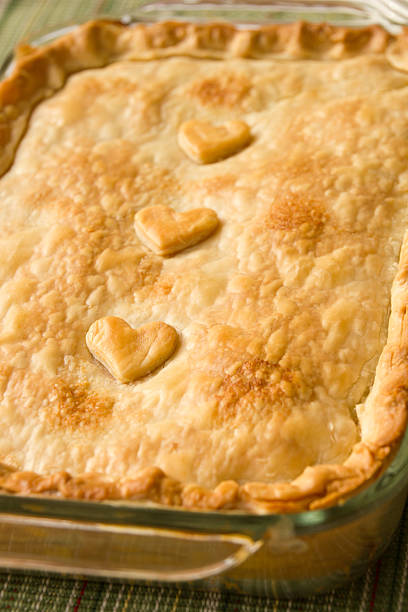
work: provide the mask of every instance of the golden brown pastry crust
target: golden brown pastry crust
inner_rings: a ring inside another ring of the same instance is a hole
[[[4,174],[10,167],[34,109],[39,103],[61,89],[70,75],[84,70],[98,68],[120,61],[141,61],[180,56],[204,59],[248,58],[263,60],[272,58],[287,59],[340,60],[363,56],[387,57],[390,64],[404,71],[408,66],[406,53],[408,36],[404,33],[396,39],[376,25],[359,30],[303,23],[273,26],[247,31],[224,24],[197,25],[180,23],[167,23],[150,26],[139,25],[130,27],[112,21],[96,21],[85,25],[41,49],[20,48],[12,75],[0,85],[0,173]],[[193,508],[244,508],[256,511],[296,511],[301,509],[323,507],[334,503],[362,485],[376,473],[393,446],[398,441],[406,426],[408,390],[408,334],[406,320],[408,253],[408,242],[404,238],[398,272],[393,284],[388,337],[379,361],[373,387],[367,399],[357,410],[361,436],[344,462],[309,466],[292,481],[272,483],[223,481],[214,488],[184,483],[168,476],[159,468],[147,466],[131,477],[115,479],[90,473],[80,476],[59,472],[43,475],[6,467],[0,472],[0,485],[5,491],[25,494],[48,493],[69,497],[92,499],[149,499],[160,503]],[[227,376],[221,386],[220,406],[227,410],[226,397],[236,392],[236,379],[249,397],[254,389],[262,394],[265,385],[257,373],[267,366],[248,360]],[[319,232],[325,214],[311,200],[307,215],[302,207],[289,220],[285,215],[285,205],[276,204],[270,222],[273,230],[279,231],[312,225],[312,231]],[[201,82],[193,92],[205,104],[219,96],[227,105],[230,95],[235,105],[246,85],[229,83],[223,93],[216,90],[213,83]],[[70,403],[84,404],[84,393],[80,388],[68,393],[60,385],[56,391],[63,409],[60,418],[66,418]],[[86,412],[91,420],[96,413],[100,419],[110,410],[109,401],[86,396]],[[281,374],[279,392],[290,396],[293,377],[289,365]],[[228,330],[217,329],[213,340],[228,343]],[[99,269],[107,264],[100,258]],[[271,381],[276,373],[267,371]],[[290,307],[282,301],[281,308]],[[246,279],[237,279],[238,285]]]
[[[24,132],[32,109],[42,100],[60,89],[71,74],[85,69],[101,67],[118,60],[138,60],[180,56],[220,59],[227,57],[262,58],[274,57],[295,58],[339,59],[365,53],[383,53],[393,38],[379,26],[372,26],[358,30],[305,23],[266,26],[254,31],[242,31],[226,24],[197,25],[171,22],[158,24],[148,27],[140,25],[131,28],[114,21],[93,21],[41,49],[34,49],[24,45],[16,55],[17,65],[10,78],[3,82],[0,92],[0,141],[2,148],[0,172],[4,173],[12,162],[15,150]],[[400,44],[396,57],[404,54],[404,43]]]

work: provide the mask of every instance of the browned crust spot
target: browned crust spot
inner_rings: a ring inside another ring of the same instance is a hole
[[[287,411],[287,398],[299,398],[306,399],[311,395],[311,390],[307,385],[298,371],[285,369],[278,365],[260,359],[246,360],[233,374],[225,376],[215,397],[217,401],[217,420],[221,422],[231,422],[244,412],[248,421],[256,417],[257,412],[256,406],[262,406],[257,410],[276,412]]]
[[[75,431],[79,428],[100,426],[102,421],[111,416],[114,401],[100,396],[93,392],[90,393],[86,384],[76,385],[69,385],[62,380],[57,379],[51,387],[48,397],[48,404],[45,410],[45,417],[47,424],[52,427],[63,428],[70,431]]]
[[[251,87],[247,77],[231,74],[221,78],[215,76],[206,78],[194,83],[189,92],[192,97],[196,99],[204,106],[219,106],[229,108],[237,107],[241,106],[243,101],[250,91]]]
[[[290,194],[284,193],[280,198],[276,198],[271,204],[267,217],[265,220],[267,226],[275,230],[283,230],[287,231],[301,229],[306,234],[316,235],[322,231],[326,220],[326,213],[322,204],[295,194]]]

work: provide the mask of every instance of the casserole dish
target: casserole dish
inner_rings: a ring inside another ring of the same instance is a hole
[[[195,564],[190,557],[187,563],[188,569],[181,569],[179,572],[167,573],[167,580],[182,579],[189,579],[209,576],[213,573],[219,571],[221,565],[223,568],[234,565],[243,560],[245,556],[258,550],[254,559],[258,574],[266,571],[266,575],[270,578],[274,572],[276,577],[275,592],[279,592],[279,588],[287,583],[287,588],[286,593],[290,595],[296,592],[293,584],[301,584],[303,579],[298,572],[299,566],[304,567],[306,560],[308,569],[313,568],[313,575],[317,582],[312,581],[310,573],[303,577],[310,588],[313,585],[321,586],[323,580],[322,575],[314,563],[311,563],[310,553],[305,552],[311,548],[315,548],[317,553],[315,560],[321,559],[322,551],[322,544],[318,545],[315,537],[311,546],[306,542],[297,537],[293,538],[294,530],[294,524],[289,516],[282,516],[276,515],[270,518],[267,540],[268,544],[261,547],[260,539],[265,539],[263,532],[265,528],[265,524],[257,520],[265,517],[250,517],[246,515],[244,520],[247,526],[252,523],[257,526],[255,530],[249,530],[236,529],[239,523],[231,524],[235,519],[235,515],[230,513],[225,516],[221,514],[218,519],[211,519],[213,523],[212,530],[216,524],[219,528],[216,533],[208,534],[202,533],[207,530],[201,529],[198,533],[190,534],[190,540],[203,544],[202,548],[207,552],[200,553],[202,560],[206,559],[206,569],[194,572],[191,568]],[[166,550],[166,538],[171,542],[167,549],[173,551],[174,549],[174,540],[181,542],[180,547],[180,557],[184,558],[183,548],[191,548],[191,544],[185,541],[185,534],[177,532],[171,534],[165,530],[160,530],[160,526],[150,524],[150,530],[146,531],[141,531],[145,519],[140,516],[140,523],[137,529],[126,528],[124,532],[123,524],[119,532],[125,533],[124,541],[128,541],[132,532],[137,536],[140,542],[145,535],[149,540],[153,536],[157,536],[158,532],[161,534],[161,549]],[[115,563],[116,571],[114,570],[100,568],[101,576],[105,572],[110,572],[114,575],[144,578],[157,578],[159,575],[157,571],[157,561],[153,562],[154,569],[141,571],[137,574],[130,572],[124,565],[122,560]],[[176,525],[177,519],[177,515],[181,518],[183,531],[185,532],[187,527],[191,530],[195,530],[197,526],[192,517],[203,515],[175,512],[172,516],[172,523]],[[331,523],[330,527],[330,532],[335,532],[335,539],[342,542],[341,547],[343,551],[346,548],[342,530],[343,522],[338,517],[337,522]],[[104,547],[108,538],[108,533],[116,533],[116,529],[112,524],[116,522],[115,515],[115,506],[106,504],[102,510],[102,514],[105,508],[109,508],[109,512],[111,527],[106,529],[103,537]],[[226,559],[220,561],[214,558],[214,554],[220,545],[223,549],[239,545],[243,546],[240,550],[231,554],[226,554]],[[41,507],[40,513],[43,515],[43,524],[48,527],[47,533],[52,533],[53,515],[44,510],[44,502],[36,500],[41,505],[36,508]],[[273,572],[271,568],[267,571],[268,565],[267,559],[271,560],[273,550],[279,550],[279,567]],[[279,569],[282,569],[282,559],[293,560],[295,553],[298,555],[296,561],[296,567],[289,571],[289,567],[286,567],[283,574],[279,574]],[[32,516],[21,522],[21,527],[31,529],[35,525],[34,533],[37,528],[41,533],[40,525]],[[76,528],[76,532],[81,532],[82,537],[86,533],[91,533],[95,536],[95,529],[89,529],[89,525],[77,523]],[[350,566],[346,561],[340,569],[336,564],[336,568],[329,572],[332,577],[336,572],[345,573],[351,571]],[[27,505],[27,501],[22,498],[16,498],[25,503],[23,512],[29,514],[33,514],[33,498]],[[401,508],[403,489],[399,488],[396,497],[395,506],[397,509],[396,513],[400,512]],[[355,531],[350,538],[353,542],[353,548],[358,539],[354,533],[362,534],[361,524],[357,522],[355,525]],[[150,508],[148,513],[150,517],[157,516],[166,511]],[[88,505],[87,511],[92,513],[95,518],[101,511],[92,505]],[[375,550],[374,555],[378,553],[381,548],[378,542],[371,541],[370,546]],[[320,515],[310,512],[306,514],[313,521]],[[146,553],[147,547],[145,543],[143,547],[144,555],[143,564],[146,569]],[[384,496],[380,494],[381,488],[376,490],[377,500],[383,500]],[[369,511],[362,520],[366,526],[371,523],[368,521]],[[334,545],[331,540],[327,543],[327,550],[333,550]],[[121,502],[121,512],[125,514],[127,510],[125,504]],[[59,522],[59,534],[67,526]],[[228,536],[225,532],[229,533],[238,531],[241,535]],[[246,575],[252,580],[253,576],[250,570],[246,569]],[[327,574],[327,566],[330,565],[325,554],[325,571]],[[354,566],[358,568],[357,556],[353,556]],[[274,524],[280,525],[278,532],[273,529]],[[175,562],[174,556],[172,556],[170,565],[174,566]],[[374,522],[378,520],[382,523],[381,516],[376,516]],[[10,520],[9,517],[4,516],[5,525]],[[15,541],[18,547],[20,537],[16,536]],[[315,528],[313,532],[314,536],[320,530]],[[110,558],[114,557],[113,551],[109,551]],[[92,550],[96,551],[97,547],[94,542]],[[140,509],[142,514],[146,512],[146,508]],[[388,505],[384,512],[390,513]],[[384,544],[384,533],[380,539]],[[360,555],[367,557],[367,550],[365,549],[364,555]],[[286,557],[282,550],[288,550]],[[23,535],[22,542],[26,542],[26,538]],[[123,551],[123,543],[118,545]],[[401,487],[401,480],[397,479],[400,487]],[[350,501],[354,501],[359,498],[357,496]],[[115,541],[122,539],[119,537],[115,537]],[[266,556],[262,554],[262,550],[266,551]],[[84,571],[93,571],[86,567]],[[13,548],[9,542],[8,549]],[[298,528],[303,524],[301,519]],[[340,556],[336,555],[336,563]],[[66,565],[66,569],[70,569],[70,565]],[[77,509],[82,506],[79,502]],[[54,500],[46,500],[49,501],[54,504]],[[351,530],[350,523],[347,530]],[[282,541],[282,534],[286,534]],[[48,551],[50,551],[49,541],[48,543]],[[268,579],[267,583],[274,582]],[[348,502],[342,507],[346,508]],[[298,529],[297,535],[302,531]],[[326,524],[331,522],[326,519]],[[376,484],[378,485],[381,481],[380,479]],[[85,542],[85,536],[81,539]],[[189,524],[190,519],[194,522]],[[208,516],[204,515],[206,521]],[[5,530],[9,533],[9,528]],[[88,543],[87,548],[91,548]],[[306,557],[301,556],[306,553]],[[27,564],[31,563],[28,559]],[[233,579],[232,574],[229,578]],[[292,515],[295,517],[301,515]],[[389,526],[391,522],[386,523]],[[216,545],[215,542],[220,543]],[[243,582],[245,585],[245,578]]]

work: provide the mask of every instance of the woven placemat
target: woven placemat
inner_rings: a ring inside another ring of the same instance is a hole
[[[125,583],[32,575],[6,571],[0,572],[0,610],[52,612],[97,610],[108,612],[131,610],[143,612],[247,611],[298,612],[403,612],[408,610],[408,508],[407,504],[401,527],[383,557],[362,577],[335,591],[305,599],[287,601],[264,597],[245,596],[234,593],[217,593],[188,588],[149,586]],[[0,0],[0,64],[18,41],[70,23],[75,23],[97,15],[109,15],[116,16],[133,13],[140,3],[136,0]]]

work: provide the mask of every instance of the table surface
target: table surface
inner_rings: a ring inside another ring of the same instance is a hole
[[[172,587],[146,586],[125,583],[67,578],[52,576],[47,577],[4,571],[0,573],[0,610],[43,611],[81,611],[90,610],[113,611],[126,610],[172,612],[184,611],[269,610],[276,612],[290,611],[326,612],[382,612],[386,610],[397,612],[408,610],[408,504],[400,528],[383,557],[361,578],[336,591],[306,599],[287,601],[264,597],[241,596],[235,593],[216,593]],[[138,0],[0,0],[0,63],[18,41],[30,35],[53,29],[68,23],[73,23],[98,15],[120,15],[132,13],[139,4]]]

